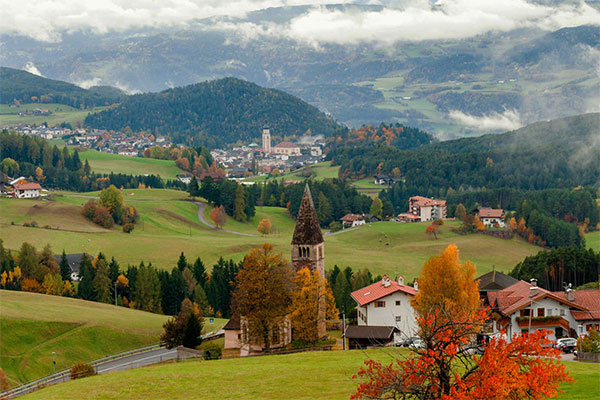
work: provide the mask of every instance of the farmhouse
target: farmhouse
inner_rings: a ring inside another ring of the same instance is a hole
[[[364,215],[356,214],[346,214],[345,216],[340,219],[341,220],[344,227],[353,227],[363,225],[366,223]]]
[[[484,207],[480,207],[477,211],[477,215],[484,225],[488,227],[491,226],[505,227],[504,218],[505,213],[503,209],[496,209]]]
[[[392,280],[384,275],[382,280],[355,291],[351,293],[352,298],[357,302],[358,326],[379,327],[392,327],[397,329],[396,336],[397,341],[401,336],[406,337],[414,336],[417,330],[417,324],[415,318],[414,311],[411,305],[411,301],[417,293],[418,288],[414,288],[404,284],[404,280],[401,275],[396,280]]]
[[[551,292],[537,286],[537,281],[533,278],[530,283],[519,281],[505,289],[498,291],[491,291],[487,293],[487,302],[498,317],[492,321],[492,333],[497,334],[504,330],[508,341],[515,334],[543,329],[550,330],[549,340],[555,340],[562,337],[576,336],[600,324],[600,314],[597,309],[600,302],[600,289],[587,290],[580,294],[568,287],[564,292]]]
[[[176,178],[180,181],[186,184],[188,184],[190,183],[192,178],[192,174],[186,173],[182,174],[180,174],[176,175]]]
[[[394,343],[395,339],[399,332],[397,328],[393,326],[358,326],[349,326],[346,328],[345,335],[348,341],[348,347],[351,349],[362,349],[372,347],[383,347]]]
[[[420,196],[414,196],[409,198],[409,212],[419,217],[421,221],[429,221],[439,219],[445,219],[447,215],[447,208],[446,201]]]
[[[37,183],[18,183],[13,186],[13,197],[18,198],[39,198],[40,194],[41,186]]]
[[[393,178],[386,175],[374,175],[374,184],[385,186],[390,186],[394,184],[395,182],[399,182],[401,180],[399,179]]]
[[[94,257],[92,257],[86,253],[75,253],[73,254],[66,254],[66,259],[71,271],[70,277],[72,281],[79,281],[80,277],[80,265],[84,258],[89,257],[92,261]],[[53,256],[56,262],[60,265],[62,258],[62,254]]]

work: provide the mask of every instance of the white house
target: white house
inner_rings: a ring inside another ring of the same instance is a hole
[[[504,209],[495,209],[486,207],[482,207],[477,210],[477,215],[482,222],[486,227],[494,226],[505,227],[504,218]]]
[[[580,301],[576,301],[576,292],[570,289],[564,292],[551,292],[537,286],[537,282],[533,278],[531,283],[520,281],[500,291],[487,293],[488,303],[499,317],[492,322],[492,332],[496,334],[505,329],[508,341],[515,334],[544,329],[552,333],[547,337],[554,341],[562,337],[573,337],[584,332],[584,326],[596,326],[600,318],[597,311],[597,306],[600,302],[600,290],[594,289],[584,295],[580,295]]]
[[[39,198],[40,194],[41,186],[37,183],[18,183],[13,185],[14,191],[14,197],[19,198]]]
[[[342,223],[344,227],[353,227],[363,225],[366,223],[364,215],[356,214],[346,214],[345,216],[341,218]]]
[[[383,276],[382,280],[360,289],[351,293],[352,298],[357,302],[358,326],[381,326],[394,327],[399,330],[396,339],[403,337],[410,337],[415,335],[418,329],[413,309],[411,305],[411,301],[417,293],[417,289],[404,284],[404,280],[401,276],[396,280],[391,280],[387,276]]]
[[[414,196],[409,198],[409,212],[419,217],[421,221],[428,221],[440,219],[445,219],[447,215],[447,206],[446,201],[420,196]]]

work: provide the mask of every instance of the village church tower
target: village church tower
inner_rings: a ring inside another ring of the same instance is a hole
[[[297,217],[296,224],[291,244],[291,255],[293,267],[297,271],[308,266],[311,272],[318,271],[323,278],[324,276],[324,241],[316,211],[308,184],[306,184],[299,211]]]

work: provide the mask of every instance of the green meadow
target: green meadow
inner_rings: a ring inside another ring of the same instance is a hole
[[[185,192],[161,189],[124,189],[125,204],[136,206],[141,219],[132,234],[125,234],[116,226],[110,230],[99,227],[81,216],[79,207],[91,198],[97,196],[99,192],[85,193],[59,192],[54,201],[0,199],[0,237],[8,248],[18,249],[24,240],[40,248],[49,243],[57,254],[64,249],[67,253],[84,252],[95,254],[101,251],[108,256],[114,256],[121,265],[138,264],[143,260],[161,268],[172,269],[182,251],[191,259],[199,256],[210,266],[221,257],[241,260],[248,251],[266,242],[273,244],[276,250],[289,258],[290,242],[295,224],[282,207],[257,207],[257,214],[250,222],[240,223],[228,218],[225,228],[237,232],[249,233],[256,236],[244,236],[204,226],[197,217],[198,206],[191,201]],[[458,223],[449,220],[442,228],[437,240],[425,234],[426,223],[405,224],[393,222],[382,222],[364,226],[325,237],[326,268],[351,266],[354,270],[367,268],[375,274],[403,274],[408,280],[417,277],[424,262],[431,256],[439,253],[450,244],[456,244],[461,251],[462,259],[474,262],[480,275],[494,268],[501,271],[509,271],[526,256],[535,254],[541,249],[518,238],[505,240],[477,234],[459,235],[449,230]],[[268,218],[273,222],[274,233],[263,237],[255,229],[262,218]],[[37,221],[38,228],[19,226],[28,221]]]
[[[270,179],[299,180],[307,179],[303,176],[309,168],[315,173],[313,179],[320,180],[328,178],[338,178],[339,166],[331,166],[331,162],[325,161],[300,168],[292,172],[288,170],[278,177]],[[250,177],[245,179],[245,181],[252,182],[263,182],[267,180],[267,176],[262,176]]]
[[[347,399],[356,391],[357,381],[352,378],[367,358],[376,359],[386,363],[393,360],[400,350],[391,349],[339,351],[311,352],[283,355],[209,361],[192,361],[159,365],[128,371],[90,377],[45,388],[24,398],[29,399],[78,399],[84,397],[88,399],[137,399],[158,398],[181,399],[200,398],[207,399]],[[594,399],[599,390],[600,370],[594,365],[565,361],[565,367],[578,382],[563,385],[564,392],[558,399]]]
[[[176,175],[184,172],[175,165],[175,161],[169,160],[164,160],[136,157],[132,157],[109,153],[105,153],[93,150],[87,150],[79,153],[79,156],[82,161],[88,160],[93,172],[107,174],[113,172],[134,175],[142,175],[146,174],[155,175],[159,175],[164,179],[176,179]]]
[[[7,105],[0,105],[0,125],[27,124],[35,124],[40,125],[45,122],[50,126],[58,125],[64,122],[70,123],[74,128],[78,123],[82,123],[85,118],[88,114],[103,111],[108,107],[97,107],[89,109],[77,109],[64,104],[48,103],[32,103],[30,104],[22,104],[18,108]],[[25,112],[37,109],[46,109],[50,111],[50,115],[35,116],[31,115],[19,116],[19,112]]]

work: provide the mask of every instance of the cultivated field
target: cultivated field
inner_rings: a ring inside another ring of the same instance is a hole
[[[56,353],[57,371],[68,368],[74,363],[80,361],[90,361],[129,350],[158,343],[162,328],[167,316],[76,299],[22,292],[0,290],[0,303],[2,307],[2,314],[0,320],[0,365],[7,374],[12,386],[52,374],[52,352]],[[213,325],[205,327],[205,331],[222,327],[227,320],[216,319]]]
[[[93,172],[100,173],[120,173],[134,175],[141,175],[148,174],[159,175],[164,179],[176,179],[177,174],[184,173],[175,164],[173,160],[164,160],[136,157],[131,157],[114,154],[100,152],[93,150],[87,150],[79,153],[79,156],[82,161],[88,160]]]
[[[158,398],[181,399],[195,398],[210,399],[347,399],[355,391],[357,383],[351,378],[358,370],[365,359],[374,358],[384,362],[391,361],[396,350],[372,350],[366,351],[355,350],[349,351],[311,352],[307,353],[209,361],[194,361],[156,366],[86,378],[46,388],[24,398],[29,399],[78,399],[82,397],[89,399],[137,399]],[[566,368],[578,382],[563,385],[564,392],[560,399],[593,399],[597,393],[600,370],[592,365],[565,361]]]
[[[142,219],[131,234],[124,234],[116,227],[110,230],[103,229],[80,216],[80,206],[99,193],[74,194],[66,192],[54,202],[30,200],[0,199],[0,237],[8,248],[18,249],[23,241],[33,243],[40,248],[49,242],[56,254],[64,249],[67,253],[82,252],[96,254],[100,251],[117,259],[121,265],[136,264],[143,260],[163,269],[172,269],[181,251],[190,259],[200,256],[209,266],[221,257],[241,260],[249,250],[266,242],[272,243],[277,251],[288,257],[294,222],[281,207],[257,207],[257,214],[252,221],[244,224],[229,219],[224,228],[238,232],[249,233],[256,236],[243,236],[207,227],[197,217],[198,206],[187,199],[187,193],[173,190],[147,189],[124,190],[125,203],[136,206]],[[325,238],[326,267],[331,268],[335,265],[357,269],[369,268],[374,274],[403,274],[408,280],[418,276],[422,265],[430,256],[440,253],[449,243],[458,245],[463,260],[470,260],[476,264],[478,275],[495,268],[501,271],[509,271],[526,256],[535,254],[541,249],[518,238],[504,240],[478,234],[458,235],[449,230],[456,222],[449,222],[443,226],[437,240],[424,234],[427,223],[408,224],[382,222],[361,227],[355,230],[339,233]],[[277,233],[263,237],[255,230],[261,218],[270,218]],[[35,219],[40,228],[30,228],[14,225]],[[45,224],[62,230],[42,229]]]
[[[74,108],[67,105],[51,103],[47,104],[43,103],[33,103],[31,104],[23,104],[18,108],[7,105],[0,105],[0,125],[27,124],[35,124],[40,125],[45,122],[50,126],[58,125],[64,122],[70,123],[74,128],[78,123],[82,123],[86,116],[90,113],[96,113],[104,110],[108,107],[98,107],[83,110]],[[25,112],[37,109],[48,109],[53,114],[36,116],[31,115],[19,116],[19,112]]]

